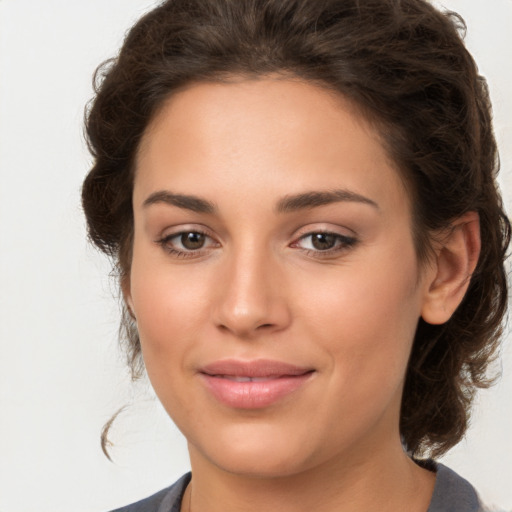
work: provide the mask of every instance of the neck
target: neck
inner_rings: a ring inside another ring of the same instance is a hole
[[[379,512],[402,510],[423,512],[427,510],[432,494],[435,481],[435,475],[417,466],[403,451],[401,446],[392,450],[382,450],[367,460],[344,460],[342,464],[338,457],[319,466],[293,474],[275,477],[233,474],[217,467],[201,457],[190,446],[193,480],[183,500],[182,512],[252,512],[264,510],[278,510],[282,512],[300,512],[314,510],[325,512],[352,512],[356,511]]]

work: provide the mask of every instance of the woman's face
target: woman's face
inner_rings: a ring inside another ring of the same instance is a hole
[[[133,199],[135,225],[132,267],[125,293],[137,320],[146,368],[159,399],[188,440],[193,468],[203,463],[241,474],[268,476],[292,474],[340,460],[348,464],[388,453],[400,445],[398,425],[401,395],[408,358],[427,287],[425,273],[420,271],[411,234],[411,209],[405,188],[374,131],[345,100],[313,85],[298,81],[271,78],[225,84],[204,83],[191,86],[170,98],[147,130],[138,157]]]

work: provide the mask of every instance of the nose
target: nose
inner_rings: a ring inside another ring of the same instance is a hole
[[[254,338],[263,333],[271,333],[285,329],[290,324],[291,316],[288,302],[286,296],[286,287],[276,261],[268,254],[249,249],[235,252],[224,262],[222,271],[218,277],[217,297],[214,316],[215,322],[218,328],[231,333],[239,338]]]

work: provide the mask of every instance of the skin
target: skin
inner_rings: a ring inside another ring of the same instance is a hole
[[[411,207],[406,189],[375,132],[346,100],[314,85],[295,80],[267,77],[257,80],[194,84],[171,96],[147,129],[138,155],[133,195],[134,221],[133,264],[123,292],[137,321],[147,373],[159,399],[188,440],[193,477],[183,503],[203,512],[226,510],[335,511],[427,510],[436,476],[413,463],[402,450],[398,425],[404,376],[419,316],[433,323],[445,322],[461,300],[478,253],[478,219],[473,213],[457,220],[428,265],[419,265],[413,243]],[[246,410],[229,407],[212,396],[198,372],[204,365],[226,358],[241,360],[272,359],[312,369],[312,375],[300,388],[267,407]],[[346,196],[328,204],[279,211],[278,205],[292,195],[343,190]],[[169,200],[169,194],[192,195],[208,201],[215,211],[192,211],[191,205]],[[192,250],[182,245],[181,233],[204,232],[203,246]],[[311,233],[332,232],[332,250],[318,250]]]

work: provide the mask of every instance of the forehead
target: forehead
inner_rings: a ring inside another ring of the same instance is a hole
[[[163,105],[146,130],[138,155],[136,170],[136,194],[142,187],[146,195],[172,181],[172,187],[213,191],[224,182],[239,186],[239,193],[252,188],[283,189],[293,193],[305,188],[324,189],[346,187],[358,193],[383,195],[387,193],[389,202],[396,201],[396,195],[405,193],[398,173],[381,141],[379,133],[352,104],[339,94],[313,84],[299,80],[266,77],[256,80],[240,80],[227,83],[195,83],[173,94]]]

